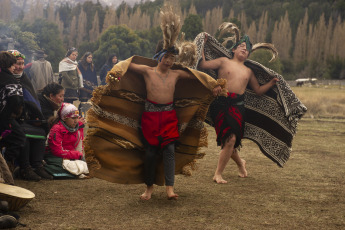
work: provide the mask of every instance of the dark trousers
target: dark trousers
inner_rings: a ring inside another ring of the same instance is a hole
[[[23,151],[21,151],[19,158],[19,167],[23,169],[28,167],[31,166],[34,168],[41,167],[45,152],[45,139],[41,139],[27,138],[24,146]]]
[[[19,124],[15,119],[9,119],[5,120],[1,120],[0,123],[0,129],[1,133],[6,130],[11,130],[11,133],[1,140],[1,147],[6,147],[5,155],[4,155],[6,160],[12,162],[18,158],[24,146],[26,138],[25,134],[22,128]]]
[[[146,151],[144,164],[145,176],[145,184],[148,186],[152,186],[154,182],[156,170],[157,161],[159,156],[160,148],[155,146],[147,145],[146,148],[145,153]],[[165,183],[166,186],[173,186],[174,184],[175,168],[175,145],[174,143],[170,143],[164,147],[162,152],[164,169]]]

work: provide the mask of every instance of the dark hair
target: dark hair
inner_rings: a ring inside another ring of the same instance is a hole
[[[118,57],[117,56],[114,52],[112,55],[111,53],[108,57],[106,64],[110,65],[108,66],[113,66],[114,64],[113,65],[112,60],[114,57]]]
[[[17,60],[14,55],[13,55],[10,53],[5,51],[1,51],[0,56],[0,68],[3,69],[7,69],[9,68],[17,62]]]
[[[42,90],[42,95],[44,95],[48,97],[50,96],[50,94],[56,95],[60,93],[60,92],[65,89],[59,84],[54,82],[52,83],[51,83],[45,86]]]
[[[91,52],[87,52],[81,57],[80,62],[81,64],[84,69],[87,70],[88,65],[90,65],[91,70],[94,71],[94,66],[92,61],[90,64],[89,64],[86,59],[87,59],[88,55],[89,56],[93,54]]]
[[[78,50],[74,47],[70,47],[72,48],[69,48],[66,54],[66,57],[68,57],[74,52],[78,52]]]

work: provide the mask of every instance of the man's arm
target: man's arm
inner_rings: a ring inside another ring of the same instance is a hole
[[[129,67],[127,68],[130,70],[140,74],[144,75],[149,67],[145,65],[141,65],[133,63],[130,63]]]
[[[221,67],[223,59],[224,59],[223,57],[211,60],[207,60],[206,62],[204,51],[204,47],[203,46],[201,56],[202,54],[202,59],[199,64],[199,68],[206,69],[219,69]],[[205,38],[204,43],[205,44],[207,40],[207,34],[205,34]]]
[[[278,78],[274,78],[270,81],[263,85],[259,85],[259,84],[253,72],[251,70],[251,75],[249,81],[249,85],[257,95],[262,95],[266,93],[270,88],[274,86],[279,79]]]

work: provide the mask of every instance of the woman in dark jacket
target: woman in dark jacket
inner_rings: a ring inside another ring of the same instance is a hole
[[[100,71],[100,75],[101,85],[105,85],[106,84],[105,79],[106,81],[106,76],[108,72],[108,70],[109,72],[116,63],[117,65],[118,59],[116,55],[117,54],[112,54],[108,57],[107,61],[102,67]]]
[[[54,117],[54,112],[58,110],[61,106],[61,105],[64,100],[65,89],[59,84],[54,82],[45,86],[42,90],[38,96],[39,101],[41,106],[41,110],[44,117],[47,122],[49,118]],[[49,132],[50,127],[49,127],[48,123],[45,123],[45,127],[46,133],[47,135]]]
[[[82,102],[86,102],[91,98],[91,94],[94,88],[98,86],[97,77],[96,71],[93,62],[93,56],[91,52],[86,52],[82,57],[78,63],[78,68],[80,71],[82,75],[83,79],[83,84],[84,88],[81,88],[80,91],[79,100]]]

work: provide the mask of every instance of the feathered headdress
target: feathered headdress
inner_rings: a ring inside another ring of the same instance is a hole
[[[196,60],[196,46],[193,42],[185,41],[183,32],[179,40],[178,38],[182,25],[181,26],[180,16],[174,13],[172,6],[166,4],[160,12],[160,19],[161,21],[160,26],[162,30],[163,34],[163,48],[157,52],[153,58],[157,60],[157,61],[161,61],[163,57],[166,53],[172,53],[177,56],[176,62],[186,66],[192,66]]]
[[[253,45],[251,43],[249,39],[248,35],[244,35],[241,39],[240,36],[240,31],[236,25],[232,23],[228,22],[225,22],[220,25],[219,29],[220,33],[219,36],[220,38],[223,34],[228,33],[234,34],[234,36],[229,37],[225,38],[223,43],[222,44],[224,47],[229,41],[233,41],[233,45],[230,49],[230,51],[235,48],[240,44],[244,42],[246,43],[247,49],[250,53],[254,52],[256,50],[261,49],[265,49],[269,50],[272,54],[272,59],[268,62],[275,60],[278,55],[278,52],[274,45],[269,43],[257,43]]]

